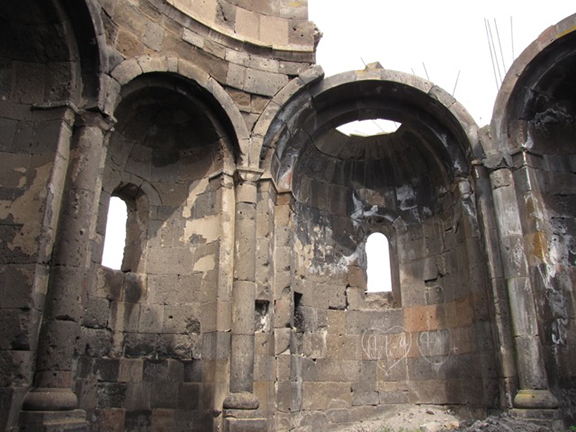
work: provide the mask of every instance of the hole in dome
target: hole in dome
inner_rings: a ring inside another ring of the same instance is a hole
[[[359,136],[366,137],[387,134],[396,132],[402,123],[391,120],[383,119],[369,119],[367,120],[357,120],[342,125],[336,128],[340,132],[348,136]]]

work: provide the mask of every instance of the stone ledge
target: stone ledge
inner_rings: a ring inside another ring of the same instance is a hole
[[[22,411],[20,419],[20,431],[25,432],[84,432],[88,431],[88,423],[86,420],[86,412],[83,410],[71,410],[69,411]]]

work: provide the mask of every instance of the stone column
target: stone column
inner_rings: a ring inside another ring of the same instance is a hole
[[[508,298],[503,269],[498,231],[498,224],[495,212],[491,186],[487,169],[478,163],[473,165],[477,199],[480,221],[482,228],[484,245],[486,250],[488,260],[487,265],[493,305],[496,338],[499,355],[500,376],[501,380],[500,392],[500,403],[502,408],[513,408],[513,399],[518,390],[516,380],[517,375],[510,316],[508,304]]]
[[[230,383],[230,393],[223,402],[226,413],[227,423],[225,427],[229,430],[245,430],[241,427],[249,427],[253,430],[258,430],[259,426],[264,424],[258,411],[259,403],[257,398],[253,393],[254,357],[254,335],[256,284],[256,222],[257,184],[262,172],[248,169],[238,169],[236,180],[236,207],[235,230],[234,275],[232,298],[232,325],[231,348]]]
[[[106,153],[105,138],[111,124],[100,112],[83,112],[77,115],[71,147],[60,219],[58,225],[57,238],[52,258],[50,277],[38,347],[34,388],[25,398],[22,422],[30,430],[43,430],[34,428],[46,423],[79,427],[86,421],[84,411],[76,410],[79,401],[72,389],[74,382],[74,363],[77,357],[76,349],[80,334],[81,318],[83,311],[82,299],[91,260],[91,244],[100,197],[101,183],[100,175]]]
[[[500,168],[490,173],[499,232],[501,253],[511,315],[513,340],[516,350],[516,363],[520,389],[514,398],[513,404],[516,408],[535,409],[558,408],[558,402],[548,389],[548,381],[544,365],[541,347],[538,334],[537,318],[531,280],[530,280],[515,185],[512,171],[508,168]]]

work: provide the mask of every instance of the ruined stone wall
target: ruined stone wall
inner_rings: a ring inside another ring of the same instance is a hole
[[[277,346],[277,362],[290,368],[277,376],[277,430],[313,424],[336,424],[361,420],[388,404],[407,403],[466,404],[474,406],[494,406],[497,400],[498,386],[486,285],[486,275],[481,263],[485,261],[478,235],[470,228],[469,214],[462,214],[457,195],[447,213],[427,218],[418,224],[406,224],[400,217],[392,223],[374,222],[375,216],[361,227],[355,226],[358,221],[295,203],[293,249],[295,270],[292,285],[294,299],[289,345]],[[387,231],[393,245],[394,264],[399,274],[392,293],[366,293],[366,264],[363,248],[369,225],[372,230],[382,229],[381,225],[389,225]],[[283,330],[278,328],[276,342],[281,343]],[[276,265],[291,265],[277,260]],[[372,208],[373,203],[367,203],[364,208]]]
[[[395,98],[387,93],[387,78],[401,88],[402,78],[377,69],[336,77],[295,97],[287,108],[290,118],[273,130],[270,169],[279,186],[290,190],[291,201],[275,206],[284,215],[275,224],[276,256],[274,261],[276,294],[274,324],[276,379],[275,431],[310,426],[325,430],[374,415],[389,404],[410,403],[464,404],[481,408],[498,405],[498,373],[493,338],[486,252],[479,228],[474,180],[467,177],[447,122],[440,126],[430,117],[420,125],[410,117],[420,108],[403,106],[391,115]],[[397,132],[364,138],[344,135],[333,127],[363,113],[355,103],[346,104],[348,95],[354,94],[376,114],[380,108],[370,97],[375,91],[387,100],[387,115],[404,119]],[[390,241],[393,292],[366,293],[366,241],[369,233],[383,232]],[[371,77],[386,76],[382,84],[370,83]],[[403,103],[412,95],[402,94]]]
[[[0,428],[16,425],[24,396],[32,385],[37,362],[44,370],[61,369],[63,378],[56,387],[73,377],[80,407],[88,412],[94,427],[138,429],[147,425],[175,425],[205,430],[212,427],[214,405],[221,408],[229,383],[234,217],[234,172],[239,159],[248,160],[248,133],[270,98],[314,61],[315,28],[307,19],[306,3],[298,7],[215,3],[199,10],[157,1],[126,2],[90,1],[81,7],[58,1],[41,4],[8,1],[0,7],[2,49],[0,53],[0,131],[3,160],[2,195],[1,286],[7,300],[2,303],[2,383]],[[100,267],[108,202],[112,194],[121,197],[129,204],[129,238],[122,272]],[[76,121],[85,107],[110,119],[116,128],[105,138],[108,153],[84,155],[83,122]],[[71,331],[44,333],[47,341],[55,334],[59,353],[43,360],[36,354],[43,313],[56,327],[64,325]],[[56,261],[52,256],[58,221],[67,225],[78,217],[81,234],[61,241]],[[43,301],[50,282],[64,287],[52,302],[65,293],[71,302],[45,310]],[[75,169],[82,169],[95,191],[73,187]],[[75,272],[76,276],[49,275],[51,261]],[[215,21],[216,10],[226,10],[222,26]],[[70,158],[71,144],[76,130],[79,144]],[[93,198],[101,203],[98,212],[88,202]],[[78,191],[87,201],[72,202]],[[68,172],[70,198],[64,199]],[[73,251],[80,251],[79,260],[69,260]]]
[[[196,94],[197,90],[168,76],[135,79],[128,87],[117,112],[115,131],[111,134],[105,167],[100,220],[106,221],[107,204],[111,196],[118,196],[126,201],[130,213],[127,223],[128,237],[121,271],[103,268],[95,261],[94,270],[98,276],[87,296],[80,364],[78,386],[81,395],[80,404],[97,423],[107,428],[120,421],[128,431],[160,425],[210,430],[213,421],[212,408],[214,403],[220,404],[227,390],[227,376],[216,372],[218,358],[228,362],[229,348],[217,340],[222,336],[218,332],[229,328],[230,300],[230,259],[225,256],[231,245],[224,232],[232,230],[228,212],[223,215],[232,185],[230,143],[225,131]],[[97,233],[103,239],[105,225],[101,222]]]

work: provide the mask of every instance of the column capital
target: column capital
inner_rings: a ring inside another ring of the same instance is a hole
[[[264,171],[259,169],[244,167],[238,167],[235,173],[235,178],[236,176],[237,181],[256,183],[262,176]]]
[[[75,125],[78,127],[96,127],[100,129],[104,132],[110,131],[114,126],[116,122],[115,118],[97,110],[81,110],[77,112],[76,117]]]

